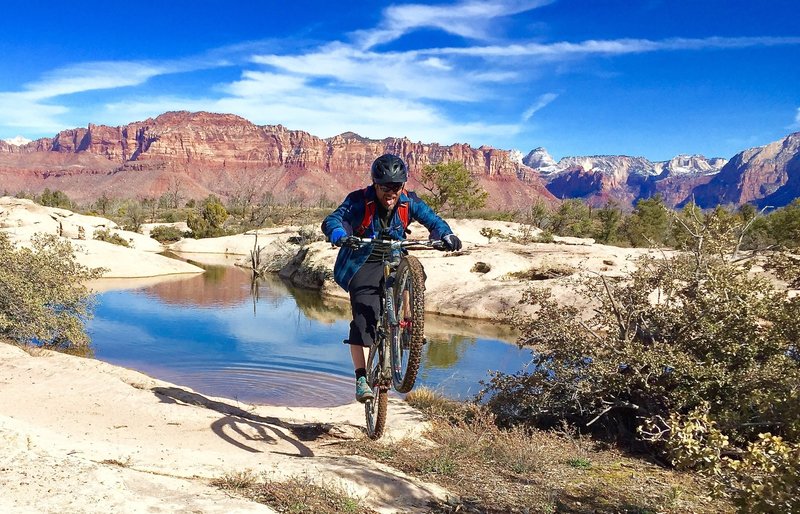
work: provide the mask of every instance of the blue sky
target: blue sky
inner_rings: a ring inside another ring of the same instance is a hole
[[[280,124],[325,138],[350,130],[369,138],[407,137],[414,141],[484,145],[524,152],[543,145],[556,159],[569,155],[622,154],[662,160],[683,152],[728,157],[746,148],[766,144],[800,128],[800,4],[795,0],[528,0],[405,3],[364,0],[355,2],[172,0],[124,2],[85,0],[74,4],[32,0],[3,10],[0,22],[0,137],[52,137],[60,130],[96,124],[120,125],[175,110],[235,113],[258,124]]]

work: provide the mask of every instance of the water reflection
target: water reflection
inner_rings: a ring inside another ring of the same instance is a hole
[[[261,280],[251,289],[250,272],[230,266],[205,266],[208,273],[136,285],[115,283],[114,288],[98,287],[96,315],[88,326],[97,358],[143,371],[149,375],[192,388],[202,393],[250,402],[289,405],[332,406],[352,401],[352,367],[347,349],[341,342],[348,332],[349,302],[320,297],[316,292],[289,288],[275,276]],[[479,382],[491,368],[513,373],[530,359],[530,354],[513,346],[514,335],[491,324],[426,314],[426,335],[428,340],[418,382],[454,397],[465,398],[477,392]]]
[[[426,357],[428,366],[432,368],[450,368],[454,366],[467,351],[477,343],[478,339],[455,334],[453,334],[448,337],[428,337],[429,343],[426,347]]]

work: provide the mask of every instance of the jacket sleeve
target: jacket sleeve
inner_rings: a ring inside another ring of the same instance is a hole
[[[321,228],[326,237],[330,238],[332,231],[336,228],[343,228],[348,235],[352,235],[353,231],[352,225],[357,218],[359,209],[363,218],[363,207],[356,197],[360,192],[356,191],[348,194],[344,201],[330,214],[323,220]]]
[[[418,221],[430,231],[430,239],[435,240],[441,239],[444,235],[454,233],[447,223],[439,216],[421,199],[413,192],[409,192],[408,194],[412,201],[412,219]]]

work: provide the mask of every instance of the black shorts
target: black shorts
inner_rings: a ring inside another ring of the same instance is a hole
[[[380,300],[381,289],[383,285],[383,262],[366,262],[351,280],[349,287],[352,315],[348,343],[352,345],[369,347],[374,344],[376,337],[376,329],[381,307]]]

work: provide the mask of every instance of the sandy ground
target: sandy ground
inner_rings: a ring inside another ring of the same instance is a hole
[[[328,409],[249,406],[228,399],[206,397],[181,386],[158,381],[141,374],[94,360],[43,351],[32,355],[10,344],[0,344],[0,481],[0,512],[271,512],[267,507],[232,497],[209,484],[210,480],[231,472],[250,470],[277,479],[295,476],[338,485],[382,512],[419,511],[430,497],[444,498],[448,493],[435,485],[422,483],[364,458],[334,456],[329,446],[342,438],[363,437],[363,408],[356,403]],[[465,317],[491,319],[504,309],[515,304],[531,282],[512,278],[509,273],[557,266],[570,267],[574,273],[623,274],[645,250],[623,249],[593,244],[590,240],[559,239],[556,243],[523,245],[480,236],[481,228],[489,226],[511,236],[524,229],[517,224],[471,220],[448,220],[465,244],[460,253],[418,252],[427,272],[426,305],[430,311]],[[98,290],[140,285],[151,278],[202,272],[202,268],[157,254],[165,248],[145,235],[124,231],[108,220],[40,206],[26,200],[0,197],[0,228],[17,244],[26,245],[35,232],[57,234],[73,243],[78,261],[90,267],[107,267],[106,278],[90,286]],[[286,227],[215,239],[183,240],[171,246],[172,250],[203,256],[202,262],[247,265],[253,246],[263,247],[262,260],[276,259],[298,251],[291,241],[298,227]],[[419,414],[399,400],[391,400],[388,439],[419,436],[425,425]],[[325,242],[313,243],[300,267],[331,268],[337,251]],[[545,281],[565,302],[578,301],[569,285],[569,276]],[[92,239],[95,230],[108,229],[132,243],[129,248]],[[344,298],[337,286],[328,280],[323,286],[323,293]],[[287,268],[285,276],[303,286],[303,274]],[[479,261],[492,268],[484,274],[471,271]],[[412,227],[415,237],[426,237],[423,227]]]
[[[207,483],[230,472],[249,470],[277,479],[294,476],[340,486],[354,496],[367,497],[372,506],[386,513],[422,505],[433,496],[444,497],[447,493],[434,485],[424,484],[361,458],[335,456],[327,447],[343,438],[361,437],[362,407],[356,403],[329,409],[250,406],[226,399],[207,397],[180,386],[156,380],[139,373],[93,360],[44,351],[32,355],[12,345],[0,343],[0,438],[4,450],[0,456],[0,512],[271,512],[264,506],[231,497]],[[417,437],[424,426],[419,414],[399,400],[391,400],[388,438]]]

